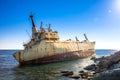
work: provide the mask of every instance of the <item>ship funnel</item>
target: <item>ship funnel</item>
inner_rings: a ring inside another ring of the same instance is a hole
[[[87,42],[88,40],[88,39],[85,33],[84,36],[86,40]]]

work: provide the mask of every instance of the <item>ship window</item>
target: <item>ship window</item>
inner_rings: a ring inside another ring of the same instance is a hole
[[[40,39],[40,36],[38,36],[38,39]]]
[[[39,33],[35,33],[35,36],[39,35],[37,34]]]
[[[35,39],[31,39],[34,41],[35,41]]]
[[[51,38],[51,40],[55,40],[54,41],[58,39],[54,38]]]

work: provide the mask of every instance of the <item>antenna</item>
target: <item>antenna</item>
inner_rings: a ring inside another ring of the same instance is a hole
[[[51,24],[48,24],[48,32],[52,31],[51,30],[50,28]]]
[[[26,31],[26,32],[30,38],[31,40],[31,37],[27,30]]]
[[[41,31],[42,29],[43,22],[41,20],[40,29]]]

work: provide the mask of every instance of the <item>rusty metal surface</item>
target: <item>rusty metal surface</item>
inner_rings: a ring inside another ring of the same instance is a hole
[[[62,42],[58,41],[55,42],[51,41],[42,41],[41,43],[37,45],[32,47],[32,49],[21,51],[23,52],[19,52],[15,54],[14,53],[14,57],[21,63],[21,62],[25,62],[37,60],[39,61],[39,59],[44,61],[40,63],[47,62],[51,62],[66,60],[72,60],[76,58],[82,58],[90,56],[95,53],[94,51],[94,47],[95,43],[93,42],[86,42],[84,43],[72,41],[60,41]],[[62,57],[66,55],[67,56],[72,56],[70,57],[68,58],[70,59]],[[56,57],[54,61],[53,59],[52,61],[52,57],[54,59],[54,55]],[[50,61],[48,60],[51,59]]]
[[[91,56],[96,53],[93,51],[95,50],[91,50],[87,51],[83,51],[85,52],[81,51],[76,51],[65,53],[58,54],[50,56],[48,56],[41,58],[34,59],[26,61],[22,60],[24,61],[20,62],[23,66],[23,64],[40,64],[54,62],[62,61],[69,60],[73,60],[77,59],[84,58]]]
[[[93,49],[94,45],[95,44],[89,43],[82,43],[68,42],[44,42],[38,45],[39,46],[34,46],[33,48],[29,50],[24,52],[24,56],[23,59],[28,59],[28,60],[36,58],[36,55],[40,57],[44,57],[53,55],[58,54],[70,52],[74,51],[83,50]],[[30,57],[27,56],[31,55],[30,56]]]

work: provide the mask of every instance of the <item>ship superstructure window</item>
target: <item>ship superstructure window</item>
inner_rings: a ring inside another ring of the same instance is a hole
[[[39,35],[37,34],[39,33],[35,33],[35,36]]]
[[[35,41],[35,39],[32,39],[32,41]]]
[[[38,40],[39,39],[42,37],[38,36]]]

